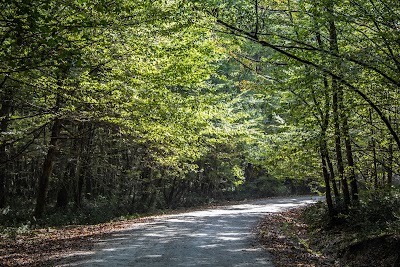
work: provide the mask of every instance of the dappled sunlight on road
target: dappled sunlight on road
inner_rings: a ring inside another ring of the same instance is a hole
[[[304,199],[305,198],[296,198],[277,200],[276,202],[272,199],[260,201],[257,201],[253,203],[233,205],[215,209],[209,210],[191,212],[183,215],[197,217],[203,217],[241,214],[244,210],[246,214],[253,213],[264,213],[278,212],[284,209],[299,206],[299,205],[312,203],[320,199],[316,197]],[[181,216],[180,214],[175,216]]]
[[[230,266],[236,267],[255,266],[273,266],[269,254],[255,244],[251,230],[262,217],[269,213],[281,211],[285,209],[314,202],[319,199],[308,197],[300,197],[298,198],[272,199],[254,201],[247,203],[220,207],[213,209],[189,212],[175,215],[164,216],[150,223],[136,225],[129,230],[117,232],[109,238],[98,241],[94,251],[89,254],[81,255],[77,253],[71,257],[65,259],[59,266],[159,266]]]

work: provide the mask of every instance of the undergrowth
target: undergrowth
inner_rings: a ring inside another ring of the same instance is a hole
[[[304,213],[304,218],[313,230],[321,229],[332,230],[339,229],[364,235],[367,233],[381,232],[386,233],[398,234],[400,229],[400,189],[380,189],[361,194],[359,202],[350,206],[349,211],[345,213],[343,212],[339,213],[333,221],[329,220],[328,212],[325,203],[318,203],[307,208]]]
[[[136,218],[146,214],[131,213],[125,208],[109,201],[104,199],[98,199],[95,201],[83,203],[81,207],[77,207],[72,204],[62,208],[50,207],[41,219],[33,217],[33,205],[19,205],[13,208],[9,206],[2,210],[0,214],[0,234],[5,234],[10,236],[27,233],[31,230],[36,228],[51,227],[57,227],[69,225],[89,225],[102,223],[111,221]]]
[[[308,226],[310,240],[310,244],[318,250],[325,254],[329,254],[342,260],[346,266],[398,266],[392,263],[400,260],[400,255],[397,251],[400,246],[400,189],[383,189],[366,192],[361,195],[358,203],[351,206],[347,212],[339,213],[333,221],[329,219],[328,212],[325,203],[320,203],[307,207],[303,213],[303,219]]]

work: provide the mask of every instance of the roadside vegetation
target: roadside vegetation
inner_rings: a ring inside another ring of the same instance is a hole
[[[344,266],[359,267],[363,266],[394,267],[400,265],[400,202],[400,190],[382,190],[371,194],[363,195],[360,202],[357,206],[352,206],[348,214],[344,214],[336,219],[335,224],[329,221],[329,212],[325,204],[321,202],[306,207],[268,216],[259,224],[256,231],[260,241],[274,256],[276,265],[281,266]]]

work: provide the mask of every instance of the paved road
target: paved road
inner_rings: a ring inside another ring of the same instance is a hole
[[[251,230],[261,218],[267,214],[308,203],[315,202],[315,197],[296,197],[253,201],[245,204],[238,204],[200,211],[189,212],[180,214],[161,217],[154,222],[135,225],[131,229],[113,234],[111,237],[98,241],[94,249],[90,254],[66,259],[60,266],[108,266],[161,267],[188,266],[218,266],[241,267],[256,266],[273,267],[270,255],[255,243]]]

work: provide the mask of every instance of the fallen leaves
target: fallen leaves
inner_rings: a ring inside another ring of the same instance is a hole
[[[312,267],[319,266],[323,267],[328,266],[339,266],[337,260],[312,250],[308,244],[307,225],[300,219],[303,208],[289,210],[281,213],[274,213],[267,215],[257,227],[258,238],[268,252],[270,252],[274,257],[274,262],[277,267],[292,267],[297,266]]]
[[[0,241],[0,266],[54,266],[58,260],[73,252],[88,253],[93,247],[94,241],[98,240],[106,235],[119,231],[130,229],[135,226],[135,224],[153,221],[155,217],[147,217],[132,220],[120,221],[88,226],[68,226],[55,229],[53,228],[37,229],[24,234],[17,235],[12,237],[10,236],[2,235]]]
[[[382,267],[395,267],[400,266],[400,236],[395,234],[383,235],[365,239],[358,240],[359,233],[353,229],[340,227],[329,229],[322,228],[317,231],[308,231],[308,227],[302,215],[306,208],[302,207],[284,212],[271,214],[265,217],[262,222],[258,225],[256,231],[260,242],[274,257],[274,262],[277,267],[292,267],[296,266],[313,267],[338,266],[361,267],[369,266]]]

